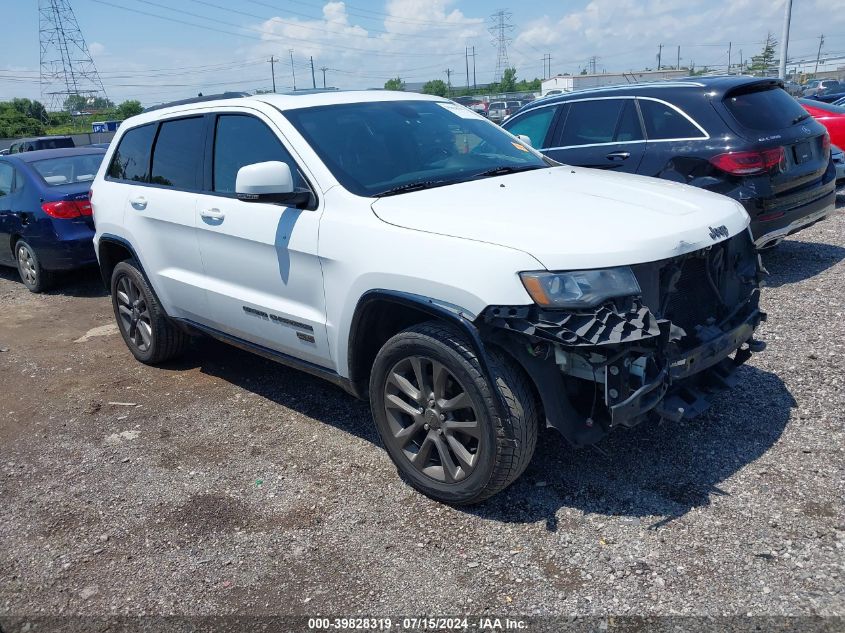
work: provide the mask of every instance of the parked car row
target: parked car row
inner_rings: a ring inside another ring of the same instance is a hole
[[[639,84],[579,91],[542,99],[529,104],[505,122],[504,127],[556,161],[572,165],[645,175],[701,187],[739,200],[749,214],[756,246],[763,248],[775,245],[788,236],[826,217],[834,205],[836,170],[830,159],[831,136],[842,134],[833,106],[802,99],[800,103],[783,91],[779,80],[732,76],[700,78],[684,81]],[[819,116],[821,123],[809,115]]]
[[[6,155],[39,150],[48,149],[71,148],[76,146],[71,136],[46,136],[44,137],[25,138],[17,141],[11,145],[8,149],[0,150],[0,155]]]
[[[759,310],[761,267],[755,244],[766,246],[832,211],[832,166],[827,132],[774,81],[728,79],[634,87],[633,94],[612,89],[551,97],[526,106],[504,124],[518,138],[467,108],[440,97],[380,91],[194,99],[125,120],[108,150],[44,150],[0,158],[0,203],[4,242],[29,288],[38,291],[57,261],[41,253],[38,239],[73,245],[76,235],[98,261],[123,341],[137,361],[158,365],[183,353],[191,335],[204,334],[329,380],[370,404],[376,427],[390,457],[409,484],[435,499],[454,504],[475,503],[501,491],[518,478],[532,458],[541,425],[554,428],[576,446],[593,444],[616,429],[656,419],[678,421],[701,414],[718,391],[732,385],[735,369],[765,347],[754,335],[765,314]]]

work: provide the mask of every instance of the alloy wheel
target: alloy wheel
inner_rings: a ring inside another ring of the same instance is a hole
[[[18,247],[17,254],[19,269],[27,285],[34,286],[37,284],[38,275],[34,257],[30,249],[23,245]]]
[[[384,392],[384,407],[390,431],[386,441],[391,442],[416,470],[440,483],[455,483],[464,480],[476,467],[483,447],[482,428],[474,403],[463,385],[447,367],[438,361],[422,356],[409,356],[396,363],[387,376]]]
[[[140,351],[145,352],[149,349],[152,342],[152,332],[150,312],[145,299],[139,288],[130,277],[124,275],[118,280],[116,293],[118,306],[118,310],[122,328],[133,345]]]

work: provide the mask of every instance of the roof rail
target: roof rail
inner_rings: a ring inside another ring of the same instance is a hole
[[[155,105],[145,108],[144,112],[152,111],[174,106],[184,105],[224,99],[232,99],[253,96],[247,92],[225,92],[220,94],[204,95]]]

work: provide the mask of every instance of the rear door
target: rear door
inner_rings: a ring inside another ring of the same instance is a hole
[[[208,318],[207,298],[203,285],[203,270],[197,240],[195,223],[197,198],[204,164],[206,121],[203,115],[167,119],[158,124],[151,124],[132,129],[123,136],[110,164],[108,179],[121,179],[126,185],[127,200],[124,215],[124,226],[147,274],[169,315],[202,323]]]
[[[256,110],[233,110],[217,114],[213,120],[213,143],[209,151],[210,168],[206,176],[206,190],[199,197],[197,226],[210,307],[216,329],[249,342],[323,366],[331,366],[326,330],[325,301],[321,264],[317,253],[320,210],[307,210],[275,204],[244,202],[234,197],[237,170],[246,165],[268,161],[280,161],[289,164],[297,188],[309,186],[299,165],[287,147],[274,123]]]
[[[15,216],[16,180],[16,171],[13,165],[7,161],[0,160],[0,262],[7,263],[13,263],[13,258],[11,248],[11,235],[15,227],[19,226],[19,219]]]
[[[553,159],[566,164],[632,173],[636,173],[645,151],[644,135],[634,99],[630,98],[599,98],[567,102],[569,106],[566,116],[559,119],[550,148],[544,152]]]

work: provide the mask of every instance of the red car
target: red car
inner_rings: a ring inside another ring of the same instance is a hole
[[[836,145],[841,148],[845,148],[845,107],[833,105],[831,104],[808,99],[798,99],[799,102],[809,114],[827,128],[832,144]]]

